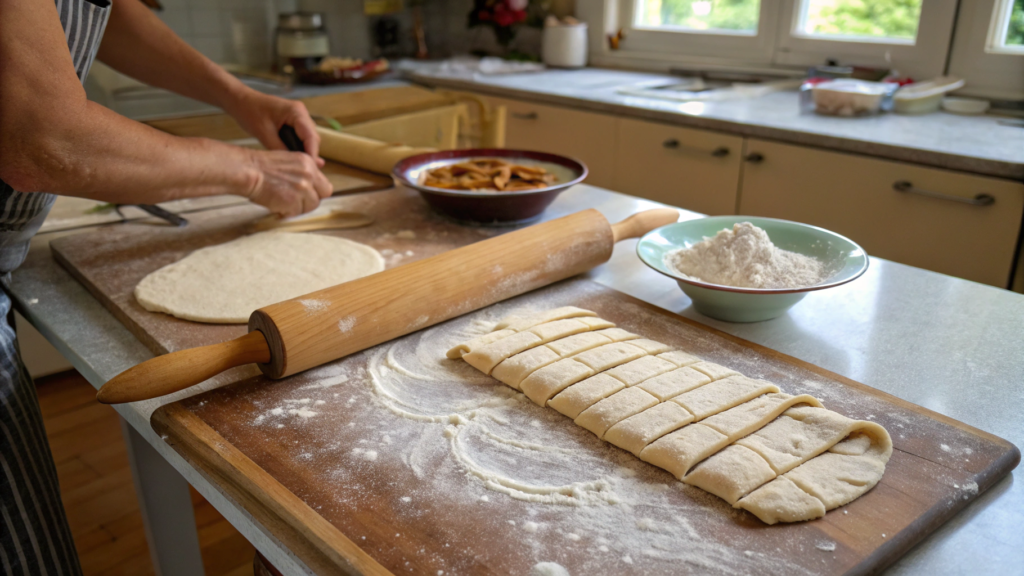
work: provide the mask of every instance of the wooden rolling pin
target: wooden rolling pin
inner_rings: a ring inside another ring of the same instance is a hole
[[[322,157],[376,173],[390,176],[395,164],[402,159],[418,154],[437,151],[432,148],[422,148],[412,147],[400,144],[391,144],[372,139],[345,133],[322,127],[317,127],[317,132],[321,136],[320,153]]]
[[[255,362],[270,378],[283,378],[586,271],[610,259],[615,242],[636,237],[678,220],[678,210],[657,209],[640,212],[612,226],[598,211],[591,209],[479,242],[257,310],[251,315],[248,334],[228,342],[169,353],[134,366],[107,382],[96,395],[100,403],[115,404],[153,398],[187,388],[234,367]],[[320,300],[325,306],[307,307],[301,301]]]

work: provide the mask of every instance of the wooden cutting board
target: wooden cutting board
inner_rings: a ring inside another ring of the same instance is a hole
[[[368,570],[381,567],[396,574],[527,574],[537,562],[555,561],[573,574],[863,574],[885,567],[1015,467],[1020,452],[1006,441],[814,366],[690,321],[589,281],[572,279],[282,381],[252,378],[163,407],[153,415],[153,427],[195,466],[216,477],[248,512],[284,535],[285,544],[319,573],[335,573],[349,565]],[[879,422],[891,432],[896,448],[881,482],[863,497],[812,522],[771,526],[599,440],[552,410],[539,408],[496,381],[459,368],[459,361],[443,360],[443,350],[464,338],[477,321],[493,321],[516,309],[585,306],[622,327],[774,383],[790,394],[814,394],[829,408],[851,417]],[[531,501],[530,490],[564,492],[561,503]]]
[[[224,341],[247,333],[245,325],[202,324],[146,311],[134,300],[133,289],[148,273],[180,259],[197,249],[234,240],[250,232],[249,225],[267,215],[266,209],[249,204],[191,214],[188,227],[174,228],[152,220],[126,223],[54,240],[50,244],[54,257],[136,336],[156,354]],[[415,191],[395,188],[372,193],[347,195],[322,201],[322,206],[370,215],[375,221],[373,225],[361,228],[323,231],[315,233],[342,237],[372,246],[383,253],[387,268],[424,258],[514,229],[510,228],[482,228],[462,226],[433,213]]]
[[[153,427],[196,467],[218,480],[217,484],[317,573],[365,572],[526,574],[538,562],[558,562],[572,574],[780,573],[853,574],[872,572],[889,564],[1015,467],[1020,453],[1006,441],[809,364],[711,329],[586,280],[569,280],[279,382],[255,377],[166,406],[153,414]],[[552,410],[536,407],[502,385],[457,362],[443,360],[443,351],[483,325],[519,308],[544,308],[571,304],[589,308],[625,328],[772,382],[790,394],[809,393],[844,415],[879,422],[891,432],[896,449],[880,484],[861,498],[815,522],[770,527],[614,447],[606,445]],[[196,248],[236,238],[252,215],[235,210],[214,216],[190,230],[155,230],[134,223],[54,241],[54,255],[155,352],[171,351],[241,336],[245,327],[200,325],[141,310],[130,296],[133,286],[146,274]],[[457,226],[432,215],[415,195],[398,190],[341,199],[349,209],[373,213],[383,225],[336,233],[390,251],[388,266],[437,253],[498,232]]]

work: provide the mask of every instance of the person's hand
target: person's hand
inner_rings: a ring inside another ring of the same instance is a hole
[[[283,217],[289,217],[311,211],[319,206],[320,200],[331,195],[333,188],[311,156],[300,152],[276,151],[253,151],[251,153],[257,176],[247,195],[250,201],[264,206]]]
[[[285,124],[291,125],[304,144],[306,153],[313,158],[321,168],[325,162],[318,156],[320,140],[313,121],[303,103],[260,93],[251,89],[247,89],[239,95],[233,98],[231,103],[224,107],[226,111],[240,123],[241,127],[254,136],[269,150],[287,150],[286,146],[279,138],[278,131]]]

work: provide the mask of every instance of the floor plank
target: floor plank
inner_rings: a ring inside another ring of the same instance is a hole
[[[40,378],[36,383],[41,408],[61,487],[62,498],[85,576],[148,576],[154,574],[129,467],[128,455],[121,434],[119,418],[113,408],[95,402],[95,389],[75,371]],[[204,566],[207,576],[251,576],[254,548],[196,490],[191,490]]]

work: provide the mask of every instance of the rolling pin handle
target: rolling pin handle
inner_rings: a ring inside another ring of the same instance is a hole
[[[661,208],[643,211],[635,214],[612,226],[613,236],[616,243],[622,240],[632,238],[638,238],[657,228],[677,222],[679,218],[679,211],[671,208]]]
[[[116,404],[151,399],[178,391],[202,382],[231,368],[252,363],[268,363],[271,359],[271,353],[265,337],[258,331],[253,331],[243,336],[226,342],[174,352],[156,357],[126,370],[103,385],[97,394],[97,401],[106,404]]]

